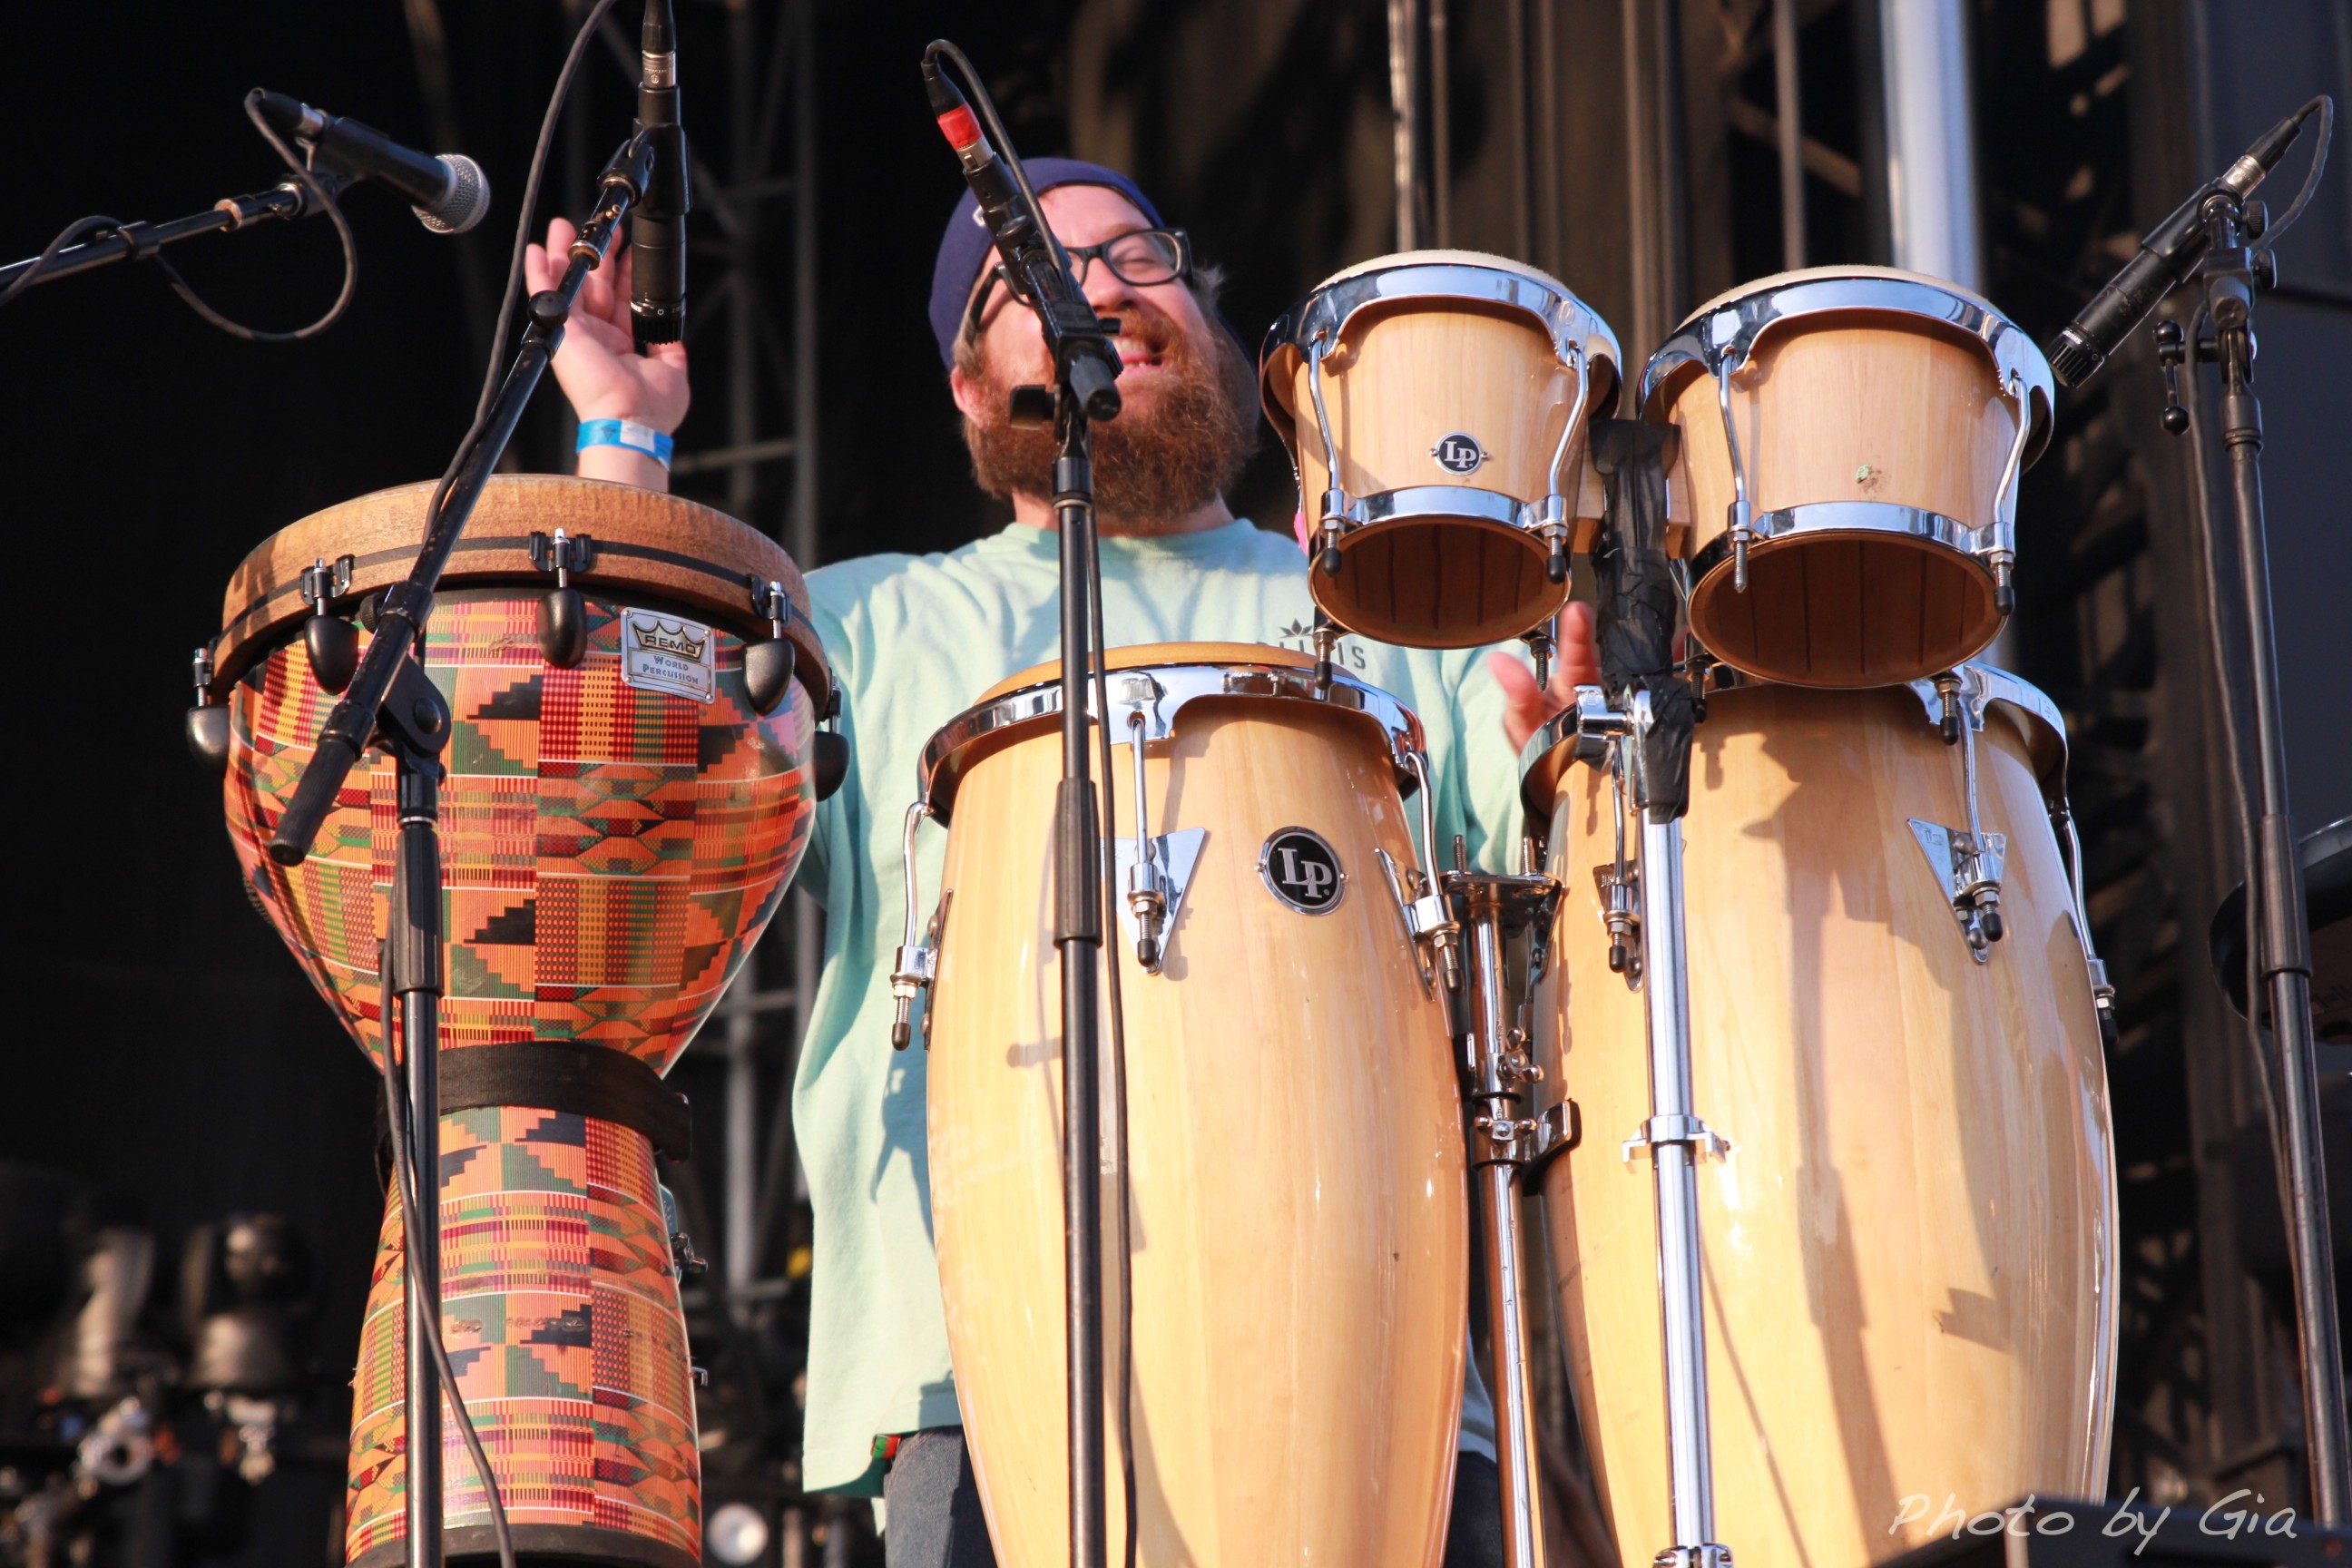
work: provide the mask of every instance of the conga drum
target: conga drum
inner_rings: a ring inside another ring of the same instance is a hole
[[[1255,645],[1181,644],[1115,648],[1109,658],[1117,828],[1133,859],[1132,716],[1141,714],[1149,827],[1172,915],[1148,969],[1124,908],[1107,931],[1124,983],[1135,1496],[1139,1563],[1434,1565],[1443,1550],[1464,1373],[1467,1234],[1462,1124],[1442,1004],[1425,986],[1387,875],[1417,863],[1399,786],[1420,722],[1388,695],[1339,676],[1319,690],[1305,657]],[[1059,1018],[1050,824],[1060,771],[1056,666],[1003,680],[931,739],[921,769],[925,802],[949,826],[927,1032],[931,1209],[957,1390],[999,1563],[1040,1568],[1066,1562],[1066,1412]],[[1119,1366],[1117,1195],[1106,1189],[1105,1366]],[[1116,1370],[1107,1380],[1110,1541],[1125,1531]]]
[[[1675,489],[1689,494],[1690,629],[1714,657],[1748,673],[1783,683],[1837,688],[1872,687],[1925,678],[1974,657],[1993,642],[2010,608],[2019,477],[2050,438],[2053,383],[2047,362],[2030,338],[1983,299],[1941,280],[1885,268],[1853,267],[1794,271],[1759,279],[1700,306],[1651,358],[1641,391],[1644,415],[1682,431]]]
[[[1806,1568],[1886,1560],[1972,1516],[2026,1496],[2098,1496],[2108,1458],[2116,1333],[2114,1140],[2083,914],[2051,813],[2063,805],[2063,727],[2042,694],[1995,669],[1963,668],[1958,686],[1969,745],[1943,742],[1941,694],[1927,684],[1840,693],[1760,683],[1713,694],[1696,733],[1684,858],[1694,1106],[1732,1149],[1696,1166],[1716,1520],[1740,1568]],[[1537,754],[1523,784],[1531,816],[1547,826],[1548,868],[1566,887],[1538,1018],[1552,1081],[1580,1108],[1586,1140],[1549,1169],[1546,1203],[1564,1333],[1599,1486],[1627,1568],[1643,1568],[1671,1534],[1654,1184],[1645,1157],[1620,1144],[1651,1115],[1641,977],[1612,972],[1601,896],[1616,868],[1616,789],[1601,768],[1566,768],[1570,742]],[[1979,945],[1956,914],[1951,862],[1935,854],[1970,822],[1965,760],[1974,753],[1979,833],[1998,854],[2002,939]]]
[[[1309,586],[1316,604],[1340,626],[1398,647],[1469,647],[1528,633],[1546,624],[1566,602],[1590,418],[1613,409],[1620,382],[1619,348],[1608,326],[1557,279],[1515,261],[1475,252],[1439,250],[1386,256],[1335,274],[1272,326],[1260,353],[1264,410],[1292,456],[1305,521],[1320,534]]]
[[[500,478],[488,485],[441,582],[422,663],[454,714],[440,816],[446,873],[439,1189],[444,1336],[464,1399],[490,1458],[519,1551],[548,1559],[685,1568],[700,1561],[699,1482],[689,1362],[648,1116],[535,1103],[524,1085],[568,1077],[640,1101],[690,1040],[773,913],[805,847],[815,800],[811,752],[830,681],[797,572],[778,545],[727,516],[672,497],[570,478]],[[313,674],[308,619],[347,616],[410,567],[432,485],[412,485],[351,500],[293,523],[254,550],[232,578],[212,659],[231,721],[225,810],[247,890],[346,1028],[380,1069],[388,1064],[378,960],[397,835],[392,764],[373,752],[349,778],[307,861],[280,868],[265,848],[333,700]],[[355,1375],[345,1551],[350,1563],[383,1568],[401,1559],[404,1532],[403,1232],[395,1184],[382,1230]],[[455,1423],[444,1420],[445,1543],[453,1559],[493,1551],[487,1502]],[[793,679],[763,714],[746,689],[745,645],[769,642],[780,627],[793,647]],[[550,658],[541,616],[558,556],[584,615],[584,647]]]

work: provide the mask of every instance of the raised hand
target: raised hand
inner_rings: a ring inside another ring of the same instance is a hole
[[[616,243],[607,261],[586,277],[551,367],[578,419],[630,419],[667,434],[674,434],[686,414],[691,397],[684,343],[661,344],[640,355],[634,347],[630,319],[631,259],[626,244]],[[667,470],[649,457],[621,447],[598,446],[580,454],[578,472],[583,477],[606,479],[656,489],[667,489]],[[526,289],[534,293],[555,286],[577,230],[560,216],[551,222],[546,244],[527,247],[524,267]]]
[[[1515,757],[1547,720],[1573,703],[1573,689],[1579,684],[1598,684],[1601,679],[1591,607],[1584,603],[1571,601],[1560,614],[1557,647],[1548,686],[1538,687],[1532,673],[1512,655],[1498,652],[1489,656],[1489,668],[1507,697],[1503,728]]]

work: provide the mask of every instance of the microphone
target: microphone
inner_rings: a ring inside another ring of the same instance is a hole
[[[1072,281],[1066,261],[1035,205],[989,142],[968,102],[927,54],[921,65],[931,110],[940,128],[955,153],[1018,295],[1034,307],[1055,363],[1089,420],[1106,421],[1116,417],[1123,402],[1115,384],[1121,364],[1107,336],[1116,323],[1105,324]]]
[[[638,348],[681,340],[686,318],[686,266],[685,219],[690,208],[690,193],[676,71],[675,25],[671,0],[647,0],[641,35],[641,81],[637,95],[636,128],[653,152],[653,166],[646,195],[630,214],[633,280],[631,305],[634,342]]]
[[[261,112],[278,130],[297,139],[310,152],[314,166],[351,180],[375,177],[410,198],[417,219],[428,229],[441,233],[460,233],[471,228],[488,213],[490,204],[489,185],[478,163],[463,154],[431,155],[417,152],[356,121],[337,117],[286,96],[257,89]]]
[[[2265,179],[2297,137],[2303,122],[2316,106],[2316,100],[2268,130],[2223,174],[2202,186],[2143,237],[2137,253],[2044,348],[2058,382],[2072,388],[2088,380],[2175,286],[2191,274],[2210,246],[2203,216],[2205,205],[2218,195],[2242,202]]]

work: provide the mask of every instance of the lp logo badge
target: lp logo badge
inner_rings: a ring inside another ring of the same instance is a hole
[[[1338,906],[1345,891],[1346,877],[1336,853],[1325,838],[1303,827],[1279,829],[1264,843],[1259,858],[1260,874],[1270,893],[1280,902],[1308,915],[1328,912]]]
[[[1465,476],[1476,470],[1486,460],[1487,455],[1475,438],[1466,433],[1455,432],[1444,436],[1430,453],[1443,469],[1456,476]]]

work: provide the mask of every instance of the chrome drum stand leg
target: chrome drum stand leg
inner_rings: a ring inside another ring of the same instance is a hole
[[[1637,880],[1640,902],[1641,983],[1644,984],[1652,1115],[1622,1147],[1626,1161],[1646,1149],[1654,1169],[1674,1542],[1654,1556],[1658,1568],[1730,1568],[1731,1552],[1715,1539],[1708,1386],[1696,1166],[1704,1154],[1727,1155],[1731,1146],[1694,1110],[1680,820],[1655,821],[1643,809]],[[1633,690],[1623,711],[1611,709],[1598,689],[1580,688],[1578,732],[1594,744],[1613,739],[1625,766],[1638,773],[1646,752],[1652,709],[1648,692]]]
[[[1546,1553],[1542,1532],[1537,1422],[1527,1342],[1526,1290],[1519,1228],[1520,1183],[1578,1140],[1574,1106],[1563,1100],[1538,1117],[1524,1116],[1528,1087],[1543,1076],[1530,1054],[1524,1017],[1528,995],[1545,965],[1560,886],[1543,875],[1492,876],[1456,870],[1443,875],[1441,888],[1468,934],[1471,1027],[1465,1039],[1465,1091],[1474,1110],[1469,1152],[1486,1255],[1486,1287],[1494,1366],[1504,1562],[1509,1568],[1544,1568]],[[1528,973],[1524,989],[1510,985],[1507,958],[1511,937],[1524,931],[1528,943]]]

